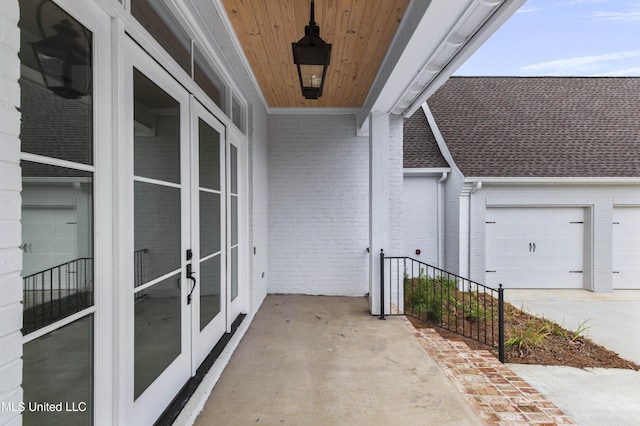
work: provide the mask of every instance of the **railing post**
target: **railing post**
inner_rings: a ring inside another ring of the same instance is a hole
[[[498,296],[499,324],[499,359],[501,363],[505,363],[505,346],[504,323],[504,290],[501,283],[500,285],[499,283]]]
[[[379,320],[385,320],[385,299],[384,282],[385,278],[384,263],[384,251],[382,248],[380,251],[380,315]]]

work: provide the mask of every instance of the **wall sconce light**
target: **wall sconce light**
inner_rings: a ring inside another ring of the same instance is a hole
[[[87,49],[78,41],[81,36],[69,19],[63,19],[49,26],[57,33],[46,38],[42,22],[42,7],[50,1],[44,0],[38,8],[37,17],[39,29],[43,39],[37,42],[30,43],[37,59],[46,87],[62,98],[69,99],[77,99],[90,93],[92,77],[91,62],[91,36],[84,32],[84,39]]]
[[[311,0],[310,11],[310,20],[309,25],[305,26],[305,36],[297,42],[292,43],[293,55],[294,63],[297,67],[302,93],[305,99],[318,99],[322,94],[327,70],[330,60],[331,48],[332,44],[327,44],[320,36],[320,30],[314,19],[314,0]]]

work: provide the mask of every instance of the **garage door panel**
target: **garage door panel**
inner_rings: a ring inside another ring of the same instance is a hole
[[[640,289],[640,208],[636,207],[615,207],[613,211],[613,240],[612,255],[613,289]]]
[[[486,270],[495,272],[487,272],[486,279],[490,285],[502,284],[507,288],[583,288],[583,280],[584,223],[584,208],[488,208],[486,214],[487,220],[486,231]]]

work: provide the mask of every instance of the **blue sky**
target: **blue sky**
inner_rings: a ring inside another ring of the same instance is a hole
[[[480,47],[454,75],[485,76],[640,76],[640,0],[528,0],[484,45]]]

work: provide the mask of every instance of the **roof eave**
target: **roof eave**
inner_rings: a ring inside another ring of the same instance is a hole
[[[464,177],[464,183],[472,183],[481,182],[484,184],[501,184],[505,185],[512,184],[547,184],[560,185],[564,184],[579,185],[640,185],[640,177]]]
[[[409,116],[432,94],[508,19],[524,4],[526,0],[509,1],[505,0],[433,0],[429,2],[411,1],[375,79],[364,105],[358,115],[357,123],[360,134],[368,134],[368,117],[371,112],[381,112]]]

